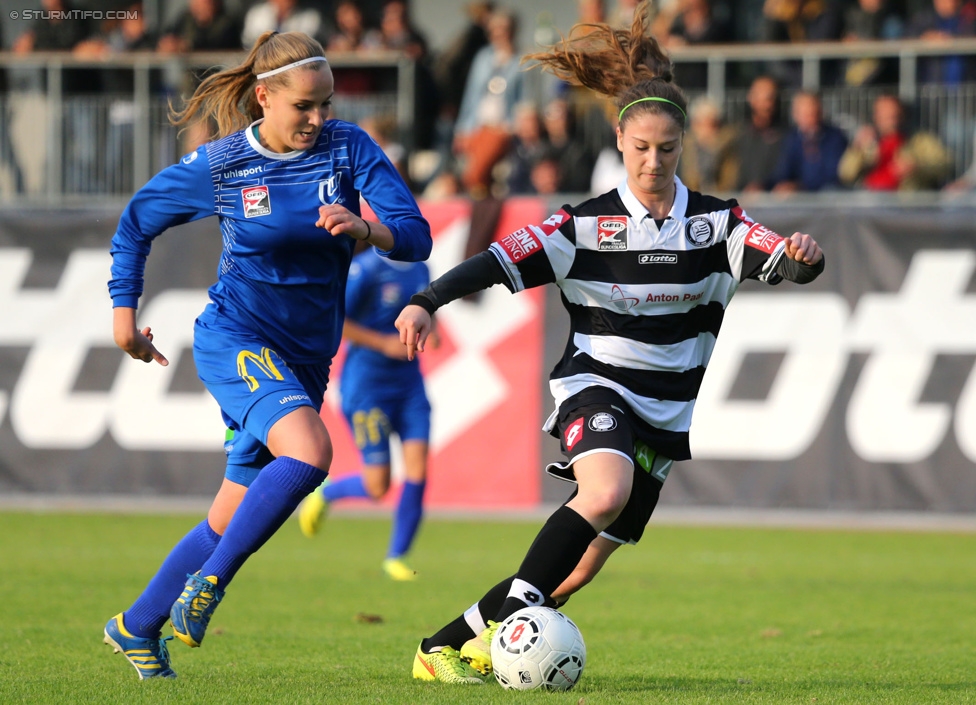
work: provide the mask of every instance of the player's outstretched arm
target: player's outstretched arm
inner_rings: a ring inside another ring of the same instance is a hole
[[[394,324],[400,334],[400,341],[406,346],[408,359],[413,360],[417,352],[423,352],[426,341],[431,331],[431,315],[424,307],[417,305],[408,305],[401,312]]]
[[[126,352],[130,357],[147,362],[155,361],[164,367],[169,364],[167,359],[156,348],[153,344],[153,335],[149,326],[139,330],[136,325],[136,310],[128,307],[114,307],[113,312],[113,327],[114,339],[119,348]]]
[[[381,223],[368,221],[356,215],[342,205],[334,204],[319,206],[319,216],[315,226],[325,229],[333,236],[344,234],[358,240],[365,241],[381,250],[388,251],[393,249],[395,242],[392,231]]]

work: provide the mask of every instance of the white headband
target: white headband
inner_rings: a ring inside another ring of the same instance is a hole
[[[324,56],[317,56],[304,59],[294,62],[273,70],[257,74],[256,78],[260,80],[309,63],[323,61],[328,61]]]

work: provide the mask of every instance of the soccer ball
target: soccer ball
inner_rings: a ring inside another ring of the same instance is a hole
[[[545,607],[533,606],[518,610],[499,625],[491,644],[492,667],[497,680],[506,689],[525,690],[540,689],[561,691],[571,689],[578,681],[585,665],[586,651],[581,633],[572,620],[557,610]]]

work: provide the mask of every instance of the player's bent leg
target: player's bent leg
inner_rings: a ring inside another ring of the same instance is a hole
[[[418,646],[414,661],[412,674],[415,679],[427,681],[438,681],[457,684],[480,685],[484,684],[485,678],[468,664],[461,660],[459,652],[452,648],[446,646],[432,653],[426,653]]]
[[[485,629],[479,634],[465,642],[460,651],[461,659],[477,671],[486,676],[491,675],[492,671],[491,650],[491,643],[500,623],[489,620]]]
[[[214,576],[201,577],[198,573],[189,576],[183,592],[174,604],[171,613],[171,620],[175,636],[191,647],[200,647],[208,625],[214,611],[224,595],[224,591],[217,587],[218,578]]]
[[[103,642],[113,647],[114,653],[122,653],[129,662],[136,670],[141,680],[158,677],[165,678],[177,678],[176,674],[171,667],[169,654],[165,642],[173,638],[144,638],[133,635],[125,627],[122,613],[110,619],[105,627]]]
[[[575,593],[591,582],[596,575],[601,570],[612,553],[623,544],[609,539],[603,536],[599,536],[593,540],[574,570],[552,594],[551,598],[559,605],[563,604]]]

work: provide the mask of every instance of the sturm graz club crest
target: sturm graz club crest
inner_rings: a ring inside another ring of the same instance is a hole
[[[688,220],[686,224],[685,232],[687,240],[693,245],[697,247],[707,246],[712,242],[714,234],[714,227],[710,219],[705,216],[695,216]]]
[[[589,428],[594,431],[601,432],[605,432],[613,430],[617,425],[615,417],[611,414],[607,412],[598,412],[591,417],[588,423]]]

